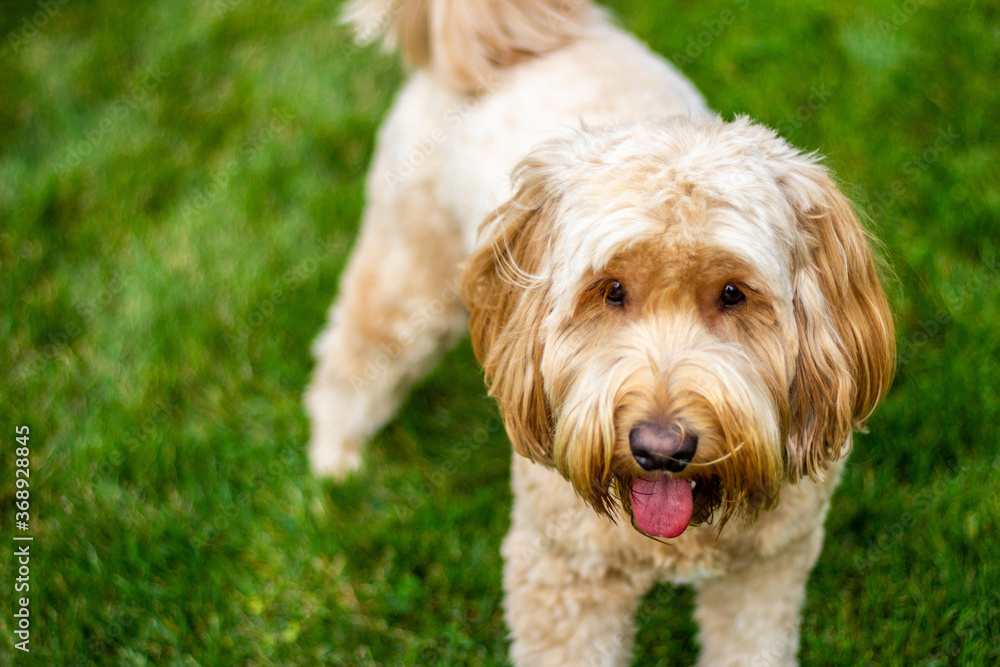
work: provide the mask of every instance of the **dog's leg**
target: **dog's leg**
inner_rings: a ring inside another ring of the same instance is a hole
[[[313,346],[318,360],[305,400],[311,423],[310,459],[313,473],[338,478],[360,465],[363,444],[393,416],[411,386],[432,368],[442,352],[455,341],[466,328],[466,314],[460,298],[460,263],[463,258],[460,234],[447,213],[437,205],[429,182],[414,182],[393,197],[382,193],[370,198],[360,238],[342,278],[338,297],[331,309],[328,326]]]
[[[512,635],[511,660],[519,667],[554,667],[575,666],[608,667],[628,664],[631,656],[635,630],[634,615],[647,586],[635,582],[626,571],[609,564],[601,564],[597,558],[582,559],[578,564],[550,547],[552,543],[534,529],[527,527],[515,515],[514,524],[503,545],[504,560],[505,616]]]
[[[799,629],[808,576],[821,550],[824,531],[820,528],[806,538],[792,545],[775,557],[758,561],[724,576],[705,581],[698,588],[695,615],[698,622],[701,651],[700,666],[774,667],[796,665],[799,646]]]

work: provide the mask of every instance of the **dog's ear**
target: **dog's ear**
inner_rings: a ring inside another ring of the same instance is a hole
[[[794,480],[806,475],[817,479],[825,467],[842,456],[853,430],[863,429],[866,419],[891,386],[895,364],[894,325],[869,240],[850,203],[821,168],[800,156],[783,180],[783,188],[796,213],[800,241],[795,279],[794,309],[799,345],[790,403],[789,476]]]
[[[547,188],[544,165],[539,159],[528,157],[515,171],[515,182],[519,184],[512,199],[495,210],[481,226],[481,243],[466,263],[463,279],[463,299],[470,310],[470,330],[473,349],[485,372],[490,395],[496,399],[502,412],[506,430],[516,452],[536,462],[550,463],[554,429],[551,411],[545,394],[541,371],[543,345],[541,328],[549,307],[549,282],[546,277],[549,235],[555,202]]]

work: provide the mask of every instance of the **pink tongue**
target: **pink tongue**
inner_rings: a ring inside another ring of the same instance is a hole
[[[691,481],[672,477],[663,477],[653,481],[638,478],[634,480],[631,490],[631,498],[633,518],[639,529],[648,535],[653,536],[671,538],[679,536],[687,527],[691,519],[693,508]]]

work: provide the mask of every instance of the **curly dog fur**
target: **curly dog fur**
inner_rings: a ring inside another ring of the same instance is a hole
[[[362,41],[380,36],[416,67],[379,133],[361,234],[326,328],[315,346],[318,364],[305,401],[312,421],[311,463],[316,474],[338,477],[360,466],[364,442],[391,418],[409,387],[433,366],[441,353],[468,329],[514,448],[512,527],[503,545],[506,619],[512,635],[511,658],[518,665],[617,665],[629,661],[634,613],[644,593],[662,580],[694,585],[703,665],[795,664],[806,579],[821,549],[825,515],[855,429],[860,429],[891,383],[895,352],[892,320],[865,230],[823,167],[763,127],[741,118],[726,123],[710,112],[699,94],[681,74],[583,0],[369,0],[350,3],[347,16]]]

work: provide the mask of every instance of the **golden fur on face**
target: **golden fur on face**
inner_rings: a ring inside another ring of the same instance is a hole
[[[543,146],[521,163],[516,173],[518,193],[483,225],[488,238],[468,261],[464,279],[474,349],[483,366],[517,452],[557,469],[598,513],[613,515],[620,506],[629,517],[629,490],[635,478],[647,475],[629,452],[629,430],[645,421],[671,421],[699,435],[696,456],[680,475],[695,481],[695,521],[705,521],[718,508],[724,520],[734,515],[749,518],[775,505],[782,485],[806,475],[819,478],[828,463],[841,457],[852,430],[860,428],[891,382],[894,354],[893,324],[866,236],[854,212],[821,168],[760,126],[745,121],[697,123],[678,119],[578,134]],[[719,296],[730,284],[746,297],[736,305],[725,306]],[[621,304],[606,297],[616,281],[625,292]]]

